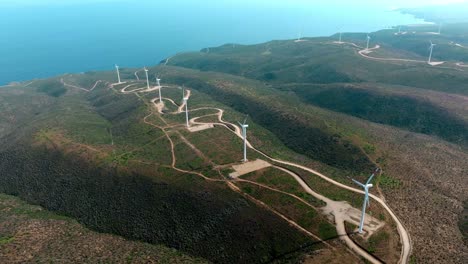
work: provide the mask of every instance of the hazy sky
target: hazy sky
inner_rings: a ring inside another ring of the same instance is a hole
[[[468,2],[468,0],[353,0],[349,1],[341,0],[327,0],[328,3],[336,3],[337,7],[345,1],[347,3],[354,3],[357,5],[380,5],[386,8],[412,7],[464,2]],[[165,1],[178,2],[190,2],[195,3],[206,2],[212,2],[217,5],[222,4],[243,5],[241,4],[252,5],[264,5],[273,7],[278,6],[284,7],[285,6],[291,7],[302,6],[309,6],[320,5],[321,1],[305,0],[167,0]],[[0,5],[7,6],[16,7],[20,6],[55,5],[80,4],[110,2],[117,2],[128,1],[133,2],[133,0],[0,0]],[[164,0],[155,0],[164,6]],[[145,1],[149,1],[154,2],[154,0],[142,0]]]

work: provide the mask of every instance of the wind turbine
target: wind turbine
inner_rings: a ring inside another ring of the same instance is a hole
[[[188,107],[188,102],[189,98],[184,95],[183,100],[183,101],[185,105],[186,121],[186,125],[188,129],[190,126],[189,122]]]
[[[342,33],[340,28],[339,37],[339,43],[342,43]]]
[[[364,223],[365,215],[366,208],[370,205],[369,200],[369,188],[373,187],[373,184],[370,184],[371,181],[374,176],[374,175],[381,169],[377,168],[368,179],[365,185],[353,179],[351,180],[355,183],[363,188],[365,192],[365,196],[363,205],[362,212],[359,229],[359,233],[362,233],[363,231],[363,227]]]
[[[246,162],[247,162],[247,128],[250,126],[247,124],[246,123],[248,116],[246,116],[243,123],[238,122],[242,129],[242,134],[244,143],[244,147],[243,160],[241,161]]]
[[[430,52],[428,60],[428,64],[432,63],[431,62],[433,51],[434,46],[435,46],[437,45],[432,43],[434,42],[430,41],[431,45],[430,46]]]
[[[368,35],[367,36],[367,41],[366,50],[370,49],[369,48],[369,45],[371,37]]]
[[[299,34],[299,36],[297,40],[296,41],[296,42],[300,42],[302,39],[302,29]]]
[[[148,74],[148,70],[145,66],[144,69],[146,75],[147,83],[147,89],[149,90],[150,89],[149,80]]]
[[[120,76],[119,67],[118,65],[115,65],[116,70],[118,79],[118,84],[121,84],[121,80]]]
[[[159,87],[159,99],[160,103],[162,103],[162,99],[161,90],[162,88],[160,84],[161,79],[157,76],[156,77],[157,87]]]

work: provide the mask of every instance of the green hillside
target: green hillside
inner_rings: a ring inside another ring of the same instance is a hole
[[[335,43],[336,37],[308,38],[301,42],[286,40],[253,45],[227,45],[176,55],[163,64],[149,68],[149,76],[161,76],[164,105],[160,105],[158,89],[146,90],[146,82],[138,80],[139,69],[121,68],[122,84],[115,84],[114,72],[89,72],[33,81],[0,88],[0,192],[15,196],[53,212],[53,217],[76,220],[82,225],[96,232],[116,235],[128,239],[171,248],[182,254],[182,259],[200,258],[215,263],[329,263],[331,259],[341,263],[362,263],[363,259],[350,252],[337,233],[334,216],[321,214],[326,202],[305,191],[297,179],[328,199],[358,208],[362,206],[362,195],[338,186],[317,173],[343,184],[355,187],[350,178],[364,181],[377,166],[384,172],[376,176],[372,193],[381,197],[397,215],[411,234],[414,260],[424,263],[456,263],[464,257],[463,236],[466,232],[463,220],[463,206],[466,202],[466,168],[468,160],[468,71],[461,62],[468,63],[468,39],[459,25],[446,25],[442,35],[426,34],[432,27],[403,27],[405,34],[395,35],[395,29],[372,33],[371,51],[363,51],[365,33],[344,33],[344,43]],[[373,202],[367,213],[386,225],[366,239],[356,235],[352,224],[345,222],[351,239],[375,258],[387,263],[398,262],[402,245],[391,215],[378,203]],[[235,124],[246,118],[249,125],[247,136],[253,147],[247,150],[249,160],[263,159],[273,166],[247,173],[237,180],[232,176],[233,166],[241,164],[243,145]],[[199,122],[211,125],[195,132],[186,129],[182,97],[189,94],[188,108],[192,124]],[[438,44],[433,61],[445,60],[444,64],[432,66],[425,63],[429,39]],[[0,234],[5,244],[9,244],[12,234]],[[439,236],[430,230],[444,230],[446,236]],[[129,256],[122,250],[119,256]]]
[[[464,95],[468,94],[468,74],[463,68],[455,66],[454,62],[468,62],[468,48],[461,48],[452,44],[464,37],[465,31],[458,30],[460,25],[444,26],[446,34],[430,36],[423,34],[432,27],[402,28],[406,31],[416,30],[414,34],[396,35],[394,30],[386,30],[373,33],[372,45],[378,44],[382,47],[373,53],[375,57],[419,60],[423,61],[427,60],[429,39],[438,44],[434,59],[448,61],[446,66],[433,67],[423,63],[378,61],[366,59],[356,53],[359,49],[347,43],[339,45],[333,42],[334,38],[313,38],[303,42],[285,41],[277,41],[251,46],[226,45],[218,48],[211,48],[209,53],[204,52],[184,54],[172,58],[168,64],[196,69],[204,72],[211,71],[233,74],[260,81],[266,86],[295,95],[306,103],[355,116],[364,119],[442,138],[448,141],[463,145],[467,144],[468,126],[466,119],[453,115],[453,110],[425,98],[410,96],[401,89],[397,92],[389,87],[396,85],[408,87],[408,94],[414,90],[427,90]],[[344,34],[344,41],[352,42],[362,46],[365,34]],[[462,117],[467,117],[465,110]]]
[[[259,262],[278,257],[286,252],[294,251],[311,240],[270,213],[230,190],[223,183],[208,183],[193,175],[185,174],[169,169],[170,159],[168,144],[155,129],[141,122],[142,118],[149,113],[143,101],[134,95],[124,96],[113,93],[103,85],[90,93],[80,93],[73,89],[62,95],[51,94],[46,104],[36,108],[35,113],[26,113],[20,130],[2,135],[2,150],[0,154],[1,192],[12,194],[56,212],[72,217],[94,230],[121,235],[127,238],[166,245],[215,262],[225,262],[236,258],[240,262]],[[2,88],[1,93],[13,98],[4,102],[3,107],[9,108],[12,113],[18,113],[31,106],[22,94],[16,95],[16,88]],[[24,88],[24,93],[33,94],[31,102],[44,94],[42,80],[40,86]],[[242,241],[257,241],[255,249]],[[56,80],[51,80],[51,87],[55,87]],[[276,230],[272,237],[270,230]]]

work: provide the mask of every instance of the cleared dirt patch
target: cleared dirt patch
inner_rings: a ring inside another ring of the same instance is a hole
[[[236,171],[230,174],[228,175],[233,178],[237,178],[243,175],[272,166],[271,164],[265,161],[258,159],[257,160],[244,163],[239,165],[234,165],[232,168]]]
[[[191,132],[196,132],[205,130],[210,129],[214,127],[214,125],[210,124],[206,124],[204,125],[199,125],[190,127],[187,129]]]

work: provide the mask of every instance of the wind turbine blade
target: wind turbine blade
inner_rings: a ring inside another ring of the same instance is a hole
[[[242,127],[243,127],[243,124],[240,122],[237,123]]]
[[[366,185],[370,183],[370,182],[373,178],[375,174],[374,172],[369,178],[366,183]]]
[[[243,125],[245,125],[248,118],[248,116],[247,114],[243,122]]]
[[[365,185],[353,179],[352,180],[353,182],[364,188],[365,188]]]

